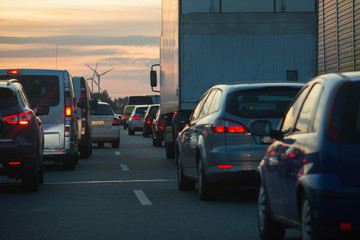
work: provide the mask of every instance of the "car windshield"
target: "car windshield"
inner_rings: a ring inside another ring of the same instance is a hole
[[[98,104],[98,107],[94,110],[92,110],[92,115],[114,115],[113,111],[109,105],[103,104]]]
[[[8,89],[4,88],[0,88],[0,110],[3,110],[16,106],[17,102],[17,99],[14,92]]]
[[[301,88],[299,87],[267,87],[265,88],[261,88],[248,90],[244,90],[230,93],[227,99],[226,110],[227,112],[240,117],[251,118],[281,118],[287,109],[293,99]]]
[[[57,76],[49,75],[19,75],[15,77],[23,86],[29,99],[32,106],[41,105],[46,104],[50,106],[50,107],[58,105],[60,100],[59,93],[59,80]],[[14,78],[14,76],[8,76],[4,75],[6,76],[1,76],[2,79],[7,79]]]

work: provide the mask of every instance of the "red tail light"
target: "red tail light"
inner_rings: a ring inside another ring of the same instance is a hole
[[[31,112],[26,112],[22,113],[18,114],[20,115],[14,114],[16,115],[5,116],[4,118],[7,123],[10,124],[28,125],[29,124],[32,117],[32,116]]]
[[[20,71],[18,70],[11,70],[7,72],[7,74],[12,75],[16,74],[20,74]]]
[[[72,115],[71,97],[71,95],[69,91],[66,91],[65,94],[65,117],[71,117]]]
[[[210,125],[212,133],[247,133],[248,131],[246,127],[240,123],[237,122],[232,120],[226,119],[217,119]]]
[[[140,120],[140,117],[134,116],[133,115],[132,120]]]
[[[231,165],[218,165],[218,168],[221,169],[228,169],[234,167]]]
[[[120,122],[118,118],[114,118],[113,121],[112,126],[119,126],[120,124]]]
[[[340,223],[339,228],[340,230],[345,231],[351,231],[352,229],[352,225],[350,223],[342,222],[344,223]]]
[[[72,115],[72,111],[71,107],[66,107],[65,111],[65,115],[67,116],[71,116]]]
[[[146,122],[147,124],[151,124],[151,121],[147,120]]]

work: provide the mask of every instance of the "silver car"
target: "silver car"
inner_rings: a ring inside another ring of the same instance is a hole
[[[93,133],[92,136],[92,142],[97,144],[99,147],[103,147],[105,143],[111,143],[112,148],[118,148],[120,144],[120,121],[118,117],[114,113],[111,107],[108,103],[102,102],[98,102],[97,108],[91,112],[91,121]]]
[[[248,126],[251,121],[264,119],[269,120],[276,127],[279,123],[281,118],[292,100],[304,84],[288,83],[255,83],[253,84],[221,85],[214,86],[206,92],[198,103],[185,127],[178,135],[177,139],[176,154],[178,178],[178,189],[183,190],[190,190],[195,188],[195,183],[198,182],[198,193],[200,200],[210,200],[215,198],[221,183],[234,183],[248,186],[257,184],[256,171],[268,145],[273,139],[256,137],[248,132]],[[174,121],[183,121],[184,117],[179,113],[174,117]]]
[[[149,106],[147,105],[137,105],[133,110],[128,120],[128,131],[129,135],[134,135],[135,133],[135,131],[143,131],[143,120],[146,112]]]

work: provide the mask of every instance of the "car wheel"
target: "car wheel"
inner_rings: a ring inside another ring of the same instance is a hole
[[[323,239],[318,232],[316,228],[316,224],[314,224],[314,220],[312,210],[310,203],[308,199],[304,198],[302,203],[301,216],[301,232],[302,240],[308,240]]]
[[[183,171],[182,165],[181,156],[178,156],[177,167],[177,175],[178,189],[181,191],[185,191],[194,190],[195,188],[196,182],[189,179],[184,176]]]
[[[153,134],[152,141],[153,146],[156,146],[156,140],[154,135]]]
[[[36,166],[34,167],[24,169],[24,171],[22,177],[22,187],[23,191],[30,192],[35,192],[38,190],[39,182],[39,170],[36,163]]]
[[[42,162],[39,170],[39,184],[43,184],[44,182],[44,166]]]
[[[111,143],[113,149],[114,148],[119,148],[120,143],[120,139],[118,139],[116,140]]]
[[[155,143],[156,147],[161,147],[162,143],[162,142],[157,136]]]
[[[202,159],[199,159],[198,164],[198,196],[201,201],[204,201],[215,200],[217,193],[215,187],[207,180],[204,169]]]
[[[169,158],[174,158],[174,145],[169,143],[165,141],[166,157]]]
[[[128,129],[128,134],[130,135],[134,135],[135,133],[135,131],[130,129],[129,127]]]
[[[77,156],[77,152],[69,156],[64,157],[63,162],[63,166],[65,170],[73,170],[75,168]]]
[[[143,132],[143,137],[148,137],[149,134],[145,132]]]
[[[285,229],[284,225],[278,222],[273,220],[271,217],[268,200],[267,199],[263,186],[261,185],[259,189],[258,198],[258,206],[257,210],[258,222],[258,228],[261,240],[270,240],[275,239],[280,240],[284,238],[285,233]]]
[[[104,148],[104,143],[103,142],[99,142],[98,144],[97,142],[98,147],[102,148],[103,146]]]

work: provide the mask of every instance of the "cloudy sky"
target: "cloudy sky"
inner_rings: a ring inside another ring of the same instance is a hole
[[[149,84],[149,72],[151,65],[159,62],[159,43],[161,11],[161,0],[30,0],[13,0],[0,2],[0,68],[29,68],[66,69],[74,76],[83,76],[87,78],[94,76],[92,70],[85,66],[85,63],[95,68],[97,61],[98,65],[97,70],[100,74],[115,67],[115,69],[104,75],[101,79],[101,89],[106,89],[112,98],[136,95],[152,94]]]

